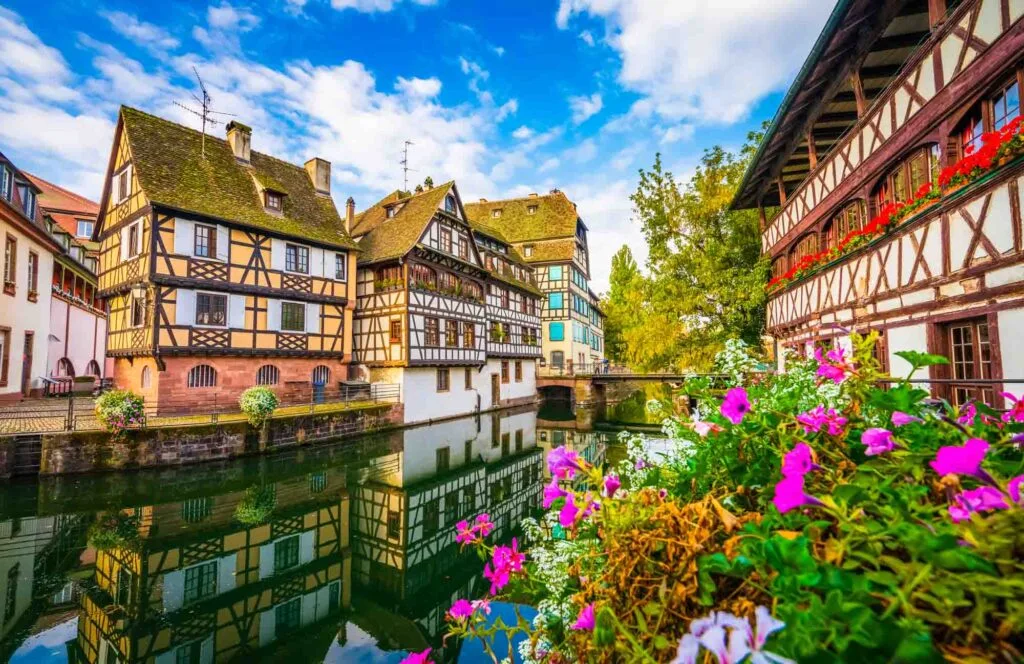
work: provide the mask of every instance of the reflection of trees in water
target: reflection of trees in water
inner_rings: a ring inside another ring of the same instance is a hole
[[[663,415],[650,413],[647,408],[647,403],[653,399],[671,404],[672,400],[672,386],[662,383],[626,383],[618,387],[615,392],[608,395],[609,402],[607,408],[607,421],[615,423],[630,424],[660,424],[663,419]]]

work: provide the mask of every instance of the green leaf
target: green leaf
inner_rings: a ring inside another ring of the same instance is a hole
[[[940,355],[918,352],[920,351],[906,350],[904,351],[898,351],[894,354],[902,358],[912,365],[912,369],[915,371],[920,368],[936,365],[942,365],[949,364],[948,358]]]

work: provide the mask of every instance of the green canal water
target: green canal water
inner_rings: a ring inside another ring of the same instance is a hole
[[[285,454],[162,471],[100,474],[8,482],[0,490],[0,662],[206,664],[214,662],[399,662],[407,653],[433,647],[438,662],[487,662],[477,643],[443,644],[445,612],[456,599],[484,595],[480,560],[471,552],[461,552],[454,540],[454,522],[485,511],[493,517],[499,538],[512,537],[521,517],[539,514],[547,451],[565,443],[596,464],[620,455],[614,436],[622,423],[651,424],[640,403],[647,393],[599,415],[574,413],[563,404],[500,412],[306,448]],[[512,607],[499,605],[493,615],[511,615]]]

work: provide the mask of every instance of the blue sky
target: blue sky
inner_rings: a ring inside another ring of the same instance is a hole
[[[465,199],[508,197],[560,188],[574,200],[591,231],[592,269],[596,290],[605,289],[611,255],[625,242],[644,257],[640,230],[632,221],[628,196],[635,189],[637,168],[650,166],[657,151],[680,177],[691,172],[704,149],[718,143],[732,148],[772,113],[824,23],[833,3],[820,0],[720,0],[709,13],[693,0],[487,0],[242,0],[131,2],[120,0],[13,0],[0,9],[0,149],[23,168],[98,200],[118,106],[125,103],[193,126],[198,119],[174,104],[189,101],[196,88],[191,67],[201,72],[217,108],[253,127],[253,148],[299,163],[316,155],[332,161],[335,201],[354,196],[360,210],[403,183],[400,161],[403,140],[410,139],[410,181],[455,179]]]

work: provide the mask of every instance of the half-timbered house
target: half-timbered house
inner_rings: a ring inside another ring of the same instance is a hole
[[[251,129],[235,121],[227,124],[227,140],[210,136],[132,108],[121,107],[94,237],[100,243],[99,294],[109,301],[108,355],[115,360],[115,380],[165,409],[186,408],[198,403],[231,403],[251,385],[328,384],[346,379],[351,353],[351,322],[355,301],[355,247],[330,195],[330,163],[316,157],[300,167],[250,149]]]
[[[773,278],[767,308],[767,328],[780,345],[804,349],[814,344],[848,344],[848,330],[882,332],[877,357],[893,374],[903,374],[910,366],[894,353],[903,350],[929,351],[951,357],[951,365],[931,368],[932,391],[959,404],[971,398],[1002,406],[1000,379],[1024,378],[1024,352],[1014,343],[1024,322],[1024,249],[1022,245],[1021,196],[1024,161],[1010,154],[967,182],[950,181],[950,174],[1001,132],[1014,131],[1024,79],[1024,3],[1020,0],[933,0],[929,2],[844,0],[838,2],[825,28],[783,102],[743,180],[733,206],[761,208],[763,253],[771,258]],[[894,204],[913,202],[911,212],[889,217]],[[867,235],[850,245],[851,231]]]
[[[543,361],[552,367],[563,368],[586,364],[603,359],[603,343],[591,339],[596,332],[591,320],[594,315],[601,317],[600,311],[593,312],[589,289],[590,269],[587,228],[577,212],[576,205],[557,189],[544,196],[532,194],[524,198],[489,201],[485,199],[466,205],[466,212],[475,224],[507,240],[528,265],[534,267],[537,283],[543,295],[541,312]]]
[[[352,235],[358,242],[360,253],[356,281],[357,302],[354,332],[355,360],[365,367],[370,381],[401,384],[406,423],[462,415],[491,405],[490,379],[483,373],[487,365],[485,293],[487,274],[467,222],[454,181],[410,195],[396,191],[356,216],[352,199],[347,203],[346,218],[352,219]]]

